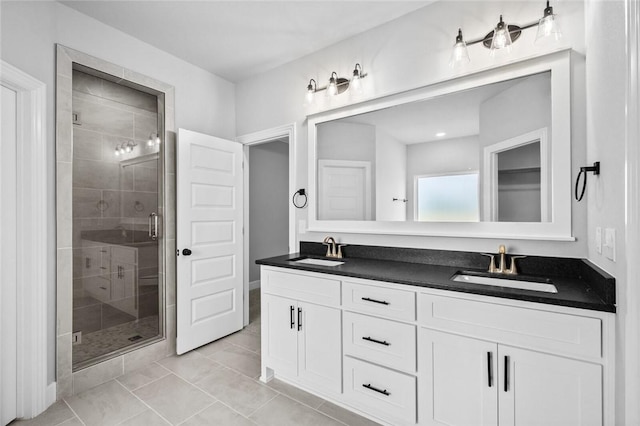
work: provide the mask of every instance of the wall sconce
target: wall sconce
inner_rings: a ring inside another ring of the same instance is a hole
[[[483,37],[465,42],[461,29],[458,30],[449,64],[454,67],[471,61],[466,47],[474,44],[481,43],[490,50],[492,56],[499,50],[503,50],[510,51],[512,43],[516,41],[520,36],[523,30],[538,26],[535,43],[546,38],[552,38],[557,41],[561,36],[561,32],[558,23],[557,15],[553,14],[553,8],[549,4],[549,0],[547,0],[546,7],[543,12],[543,17],[535,22],[522,26],[514,25],[505,23],[501,14],[498,23],[494,29]]]
[[[358,62],[355,66],[351,80],[339,76],[336,72],[332,72],[327,86],[321,87],[317,87],[317,83],[315,79],[310,79],[307,89],[305,105],[311,105],[314,101],[316,93],[325,90],[327,91],[327,96],[334,96],[343,93],[350,88],[357,93],[362,93],[362,86],[361,79],[366,77],[368,75],[363,72],[361,65]]]
[[[123,143],[116,146],[115,151],[115,155],[117,156],[132,152],[134,147],[138,145],[133,142],[134,141],[126,141],[128,142],[123,142]]]
[[[158,145],[161,143],[160,139],[159,134],[151,134],[147,142],[147,146],[150,147],[157,145]]]

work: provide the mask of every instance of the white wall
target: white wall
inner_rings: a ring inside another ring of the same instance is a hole
[[[450,53],[458,27],[462,27],[469,38],[483,36],[494,26],[500,12],[513,23],[526,23],[538,18],[544,5],[539,2],[513,1],[492,2],[462,1],[440,1],[359,35],[263,74],[239,83],[237,87],[237,125],[239,134],[245,134],[293,122],[298,123],[297,187],[307,187],[307,129],[305,116],[318,110],[306,110],[302,107],[306,86],[310,78],[315,78],[321,85],[334,70],[341,76],[349,76],[356,62],[360,63],[369,75],[363,80],[364,100],[411,89],[458,76],[462,72],[453,70],[448,65]],[[337,238],[348,243],[482,251],[496,251],[501,239],[470,239],[362,234],[335,234]],[[586,257],[586,213],[576,219],[574,230],[577,242],[554,242],[513,240],[507,241],[508,251],[532,254]],[[534,46],[535,30],[524,31],[508,59],[491,59],[487,50],[479,44],[469,48],[472,61],[462,73],[495,67],[507,60],[515,61],[549,52],[555,47]],[[563,37],[557,47],[571,47],[579,53],[584,53],[584,8],[582,2],[563,2],[553,6],[562,17]],[[321,241],[325,234],[308,232],[297,236],[299,240]],[[339,96],[328,104],[335,108],[355,101],[348,96]],[[307,220],[307,210],[298,210],[296,220]],[[576,161],[585,157],[582,153],[576,157]],[[580,100],[580,89],[576,95]]]
[[[628,317],[636,317],[631,310],[637,302],[628,298],[629,288],[638,282],[628,282],[626,274],[627,261],[638,262],[638,253],[628,259],[625,250],[625,167],[626,163],[625,144],[626,53],[625,48],[625,5],[623,1],[610,1],[588,0],[586,6],[586,40],[588,48],[586,60],[587,106],[587,154],[583,165],[589,165],[596,161],[601,161],[601,174],[598,178],[590,174],[586,195],[576,208],[588,213],[588,258],[593,262],[616,277],[617,303],[616,327],[617,385],[616,412],[619,417],[626,411],[638,415],[638,400],[632,400],[625,408],[625,388],[637,389],[637,383],[626,383],[627,380],[638,381],[637,377],[627,376],[625,367],[628,334],[636,334],[629,340],[637,342],[638,324],[628,322]],[[602,254],[597,253],[595,242],[595,227],[602,227],[604,237],[604,228],[616,228],[617,258],[615,262],[608,259]],[[637,354],[627,361],[637,365]],[[619,425],[624,422],[618,417]],[[627,424],[637,424],[630,420]]]
[[[48,369],[50,381],[55,377],[55,230],[55,54],[55,42],[141,73],[174,86],[176,102],[175,118],[177,126],[226,138],[235,138],[235,85],[223,79],[71,9],[57,2],[26,2],[0,1],[1,37],[0,52],[2,59],[47,84],[47,133],[49,142],[47,155],[48,161],[48,208],[49,214],[48,233],[43,244],[47,244],[49,255],[49,316],[51,327],[48,346],[50,353]]]
[[[406,181],[408,198],[407,207],[407,220],[413,221],[415,216],[415,177],[422,175],[434,175],[479,170],[480,155],[468,155],[479,152],[479,139],[477,135],[468,137],[447,139],[411,145],[407,145],[407,170]]]
[[[406,145],[391,136],[384,131],[376,127],[376,151],[375,156],[377,160],[375,167],[375,180],[376,184],[375,188],[376,200],[375,216],[377,220],[384,221],[405,221],[407,216],[406,203],[400,200],[407,198],[406,187],[407,149]],[[400,199],[393,201],[394,198]]]
[[[258,259],[280,255],[288,252],[289,240],[288,236],[289,228],[288,216],[289,196],[288,191],[289,175],[289,144],[280,141],[276,141],[249,147],[249,206],[250,210],[249,231],[249,266],[250,270],[249,282],[260,280],[260,267],[254,263]]]

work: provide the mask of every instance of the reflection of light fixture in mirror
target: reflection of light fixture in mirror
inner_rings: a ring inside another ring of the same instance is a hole
[[[434,135],[437,137],[442,137],[446,136],[446,132],[439,132]]]
[[[549,6],[549,1],[547,0],[547,6],[544,11],[544,16],[539,20],[538,25],[538,29],[535,41],[537,43],[542,40],[548,37],[552,37],[556,42],[562,35],[558,24],[557,17],[553,12],[553,7]]]
[[[561,36],[559,28],[557,15],[553,14],[553,9],[547,0],[542,19],[538,20],[522,26],[506,24],[500,14],[500,19],[494,30],[485,35],[484,37],[467,41],[464,40],[461,29],[459,29],[453,49],[449,64],[453,67],[469,62],[470,60],[468,53],[467,47],[481,42],[486,48],[490,49],[492,57],[499,50],[504,50],[509,52],[513,43],[520,37],[522,31],[534,27],[538,27],[538,31],[535,40],[536,44],[540,39],[552,38],[557,41]]]
[[[114,152],[116,156],[123,155],[123,154],[132,152],[134,147],[138,145],[133,142],[134,141],[126,141],[121,144],[117,145]]]
[[[151,134],[147,142],[147,146],[151,147],[160,144],[160,139],[159,134]]]
[[[367,74],[363,72],[362,67],[358,62],[354,68],[352,79],[350,80],[338,76],[337,72],[332,72],[327,86],[321,87],[317,87],[316,79],[310,79],[305,96],[304,106],[308,106],[312,105],[315,99],[315,94],[320,91],[327,90],[327,96],[333,96],[341,94],[351,87],[358,94],[362,93],[362,87],[361,80],[367,76]]]

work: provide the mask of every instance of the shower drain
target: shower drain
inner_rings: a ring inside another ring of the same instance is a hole
[[[139,335],[134,335],[136,336],[133,336],[129,338],[128,339],[128,340],[133,342],[139,340],[143,338],[143,337]]]

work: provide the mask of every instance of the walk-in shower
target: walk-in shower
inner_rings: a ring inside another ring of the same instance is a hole
[[[162,237],[160,218],[162,207],[162,133],[162,104],[156,95],[101,77],[99,73],[86,69],[74,69],[72,76],[72,118],[73,122],[72,181],[73,304],[72,311],[72,364],[75,371],[162,336],[163,295],[160,242]]]

